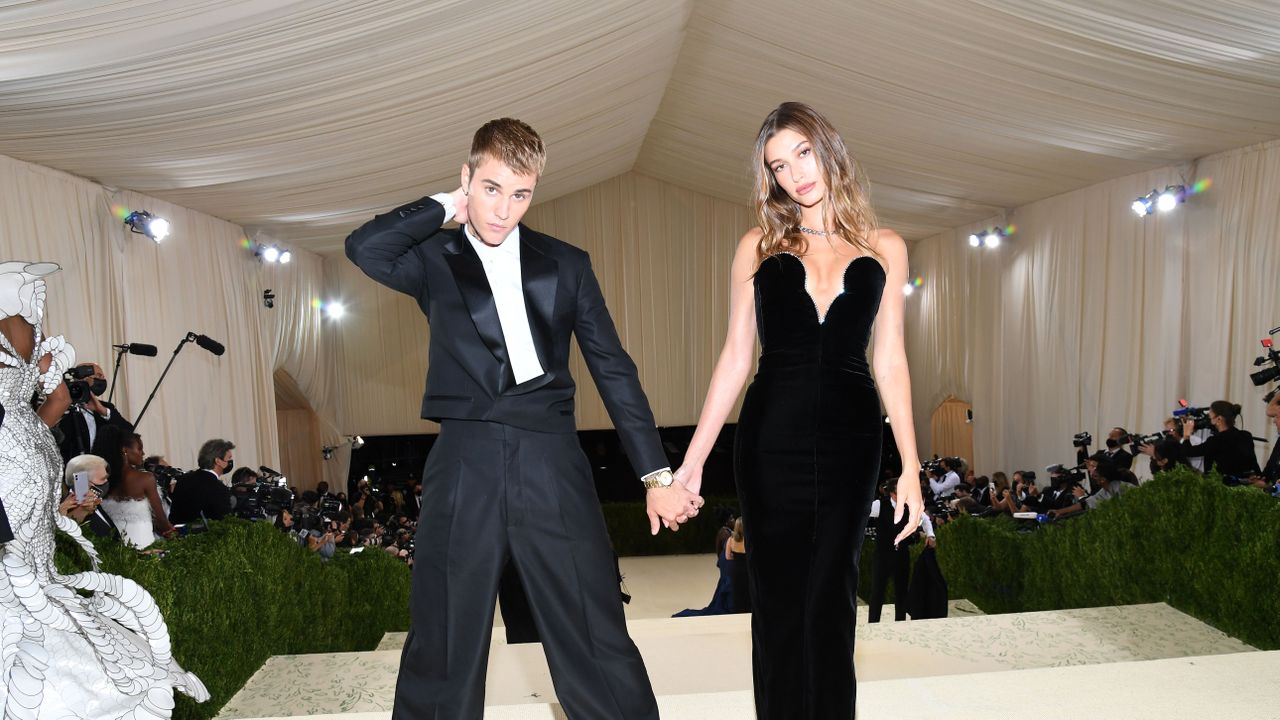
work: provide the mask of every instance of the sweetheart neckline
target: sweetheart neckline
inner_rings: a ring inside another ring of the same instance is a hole
[[[840,289],[827,304],[826,312],[821,311],[817,301],[810,289],[808,269],[800,256],[784,250],[777,253],[779,255],[787,255],[792,257],[800,264],[804,277],[803,289],[813,306],[818,326],[825,326],[825,320],[836,303],[847,291],[847,275],[850,269],[857,260],[865,258],[872,259],[884,274],[884,268],[873,256],[866,254],[855,256],[848,261],[840,272],[841,284]]]

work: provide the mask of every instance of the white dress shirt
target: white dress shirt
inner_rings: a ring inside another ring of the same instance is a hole
[[[931,519],[927,513],[923,513],[921,517],[920,529],[924,531],[926,537],[931,538],[936,537]],[[878,498],[873,501],[870,511],[869,517],[876,518],[880,517],[881,507],[881,500]],[[890,503],[891,511],[896,509],[896,505],[891,498]]]
[[[465,234],[481,261],[494,298],[502,332],[516,383],[522,383],[542,375],[544,371],[537,354],[531,331],[522,283],[520,256],[519,226],[515,227],[501,244],[495,247],[488,245],[475,236],[467,224]],[[452,195],[441,193],[430,197],[444,206],[446,223],[456,215]]]
[[[945,497],[954,494],[955,489],[962,483],[956,471],[948,471],[940,481],[929,477],[929,483],[936,497]]]

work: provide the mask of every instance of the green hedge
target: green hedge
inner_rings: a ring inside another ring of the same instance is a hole
[[[715,538],[719,528],[713,508],[723,505],[737,512],[737,498],[707,498],[700,514],[683,525],[674,533],[662,528],[657,536],[652,536],[644,502],[622,502],[601,504],[608,533],[618,556],[643,556],[689,554],[713,554]]]
[[[1280,649],[1280,508],[1280,502],[1253,488],[1224,486],[1217,475],[1205,477],[1185,469],[1162,475],[1076,519],[1041,527],[1032,533],[1018,532],[1019,523],[1007,517],[994,519],[963,517],[939,529],[938,557],[953,597],[966,597],[988,612],[1014,612],[1164,602],[1260,649]]]
[[[327,563],[267,523],[229,520],[211,523],[210,531],[156,546],[167,551],[163,558],[141,555],[112,541],[95,540],[103,570],[135,579],[156,598],[169,628],[177,661],[202,679],[213,697],[200,705],[179,694],[174,718],[189,720],[212,718],[271,655],[372,650],[385,632],[408,629],[409,571],[403,563],[373,549],[352,556],[341,552]],[[87,556],[66,537],[59,535],[58,567],[64,572],[88,568]]]

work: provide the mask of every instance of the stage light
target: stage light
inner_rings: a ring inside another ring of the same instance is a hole
[[[277,262],[280,256],[280,253],[279,249],[273,246],[268,246],[262,249],[261,257],[267,262],[272,263]]]
[[[361,436],[357,435],[352,438],[351,443],[353,449],[358,450],[364,446],[365,442]]]
[[[288,264],[291,260],[292,256],[290,251],[286,250],[280,252],[279,257],[279,264]]]
[[[124,219],[124,224],[130,228],[131,232],[146,235],[158,244],[170,235],[170,224],[166,219],[155,216],[148,211],[131,211]]]
[[[326,315],[332,319],[341,319],[345,314],[345,308],[343,304],[338,302],[332,302],[325,304],[324,309]]]
[[[997,248],[1002,244],[1003,240],[1013,234],[1015,226],[1011,224],[1004,226],[997,226],[989,228],[973,233],[968,236],[968,244],[973,248],[985,247],[989,249]]]
[[[903,285],[903,291],[904,295],[909,297],[913,294],[915,290],[915,286],[910,282]]]
[[[1173,210],[1178,204],[1180,200],[1183,188],[1182,186],[1169,186],[1157,196],[1156,205],[1157,209],[1163,212],[1167,212]]]
[[[1149,198],[1144,196],[1134,200],[1131,206],[1132,210],[1139,216],[1146,216],[1152,212],[1152,204]]]

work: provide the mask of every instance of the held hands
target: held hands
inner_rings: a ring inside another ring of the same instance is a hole
[[[895,548],[904,540],[911,537],[920,526],[923,516],[923,502],[920,487],[917,480],[919,469],[904,468],[904,472],[899,479],[897,489],[897,504],[894,510],[893,518],[895,525],[902,520],[904,513],[908,513],[908,521],[905,528],[893,540]]]
[[[646,512],[649,517],[652,535],[657,535],[660,524],[674,532],[678,531],[680,524],[697,515],[704,502],[703,498],[693,493],[678,479],[666,488],[651,488],[646,490]]]

